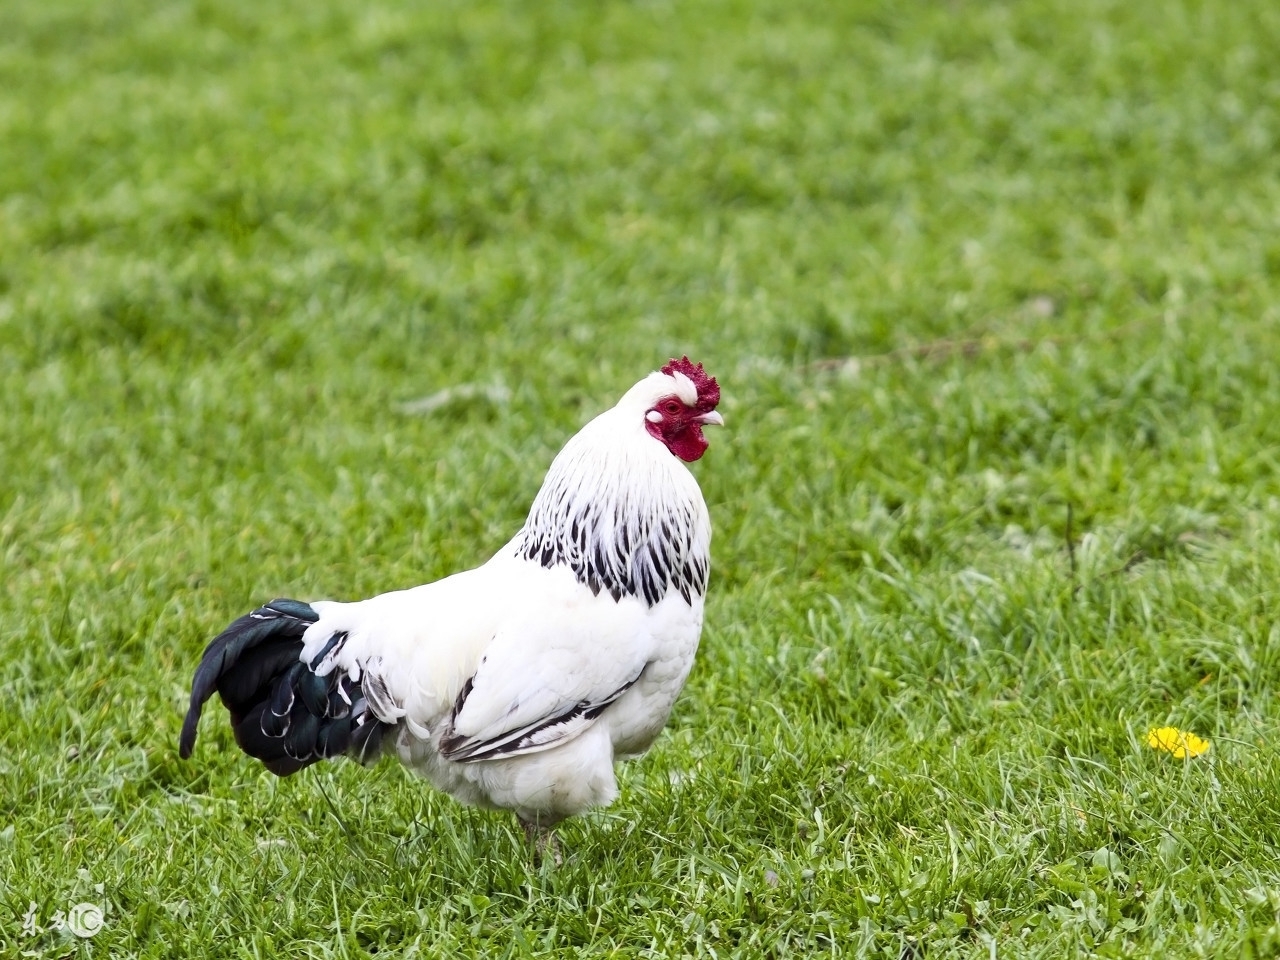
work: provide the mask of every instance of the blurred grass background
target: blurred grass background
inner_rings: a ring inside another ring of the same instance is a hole
[[[1278,519],[1280,508],[1280,8],[1266,2],[718,2],[86,2],[11,0],[0,9],[0,948],[6,955],[273,956],[1272,956],[1280,946]],[[435,578],[484,559],[516,529],[559,444],[648,370],[686,351],[721,379],[729,425],[697,468],[717,529],[704,649],[668,735],[625,776],[616,806],[564,827],[569,859],[558,872],[534,868],[509,817],[458,809],[387,763],[368,772],[347,764],[277,782],[236,753],[224,724],[209,719],[194,763],[175,760],[188,678],[206,639],[237,614],[272,596],[354,598]],[[1145,747],[1146,730],[1169,721],[1212,739],[1211,753],[1187,764]],[[90,942],[48,930],[54,913],[82,900],[106,905],[106,927]],[[412,401],[475,384],[425,415]]]

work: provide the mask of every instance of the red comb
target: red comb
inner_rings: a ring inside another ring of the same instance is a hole
[[[669,376],[677,372],[686,376],[692,381],[696,388],[700,406],[705,405],[713,409],[720,401],[720,390],[716,379],[707,375],[701,363],[693,364],[686,355],[679,359],[672,359],[661,368],[661,372]]]

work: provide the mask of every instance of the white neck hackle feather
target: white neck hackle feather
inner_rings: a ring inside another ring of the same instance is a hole
[[[616,600],[632,595],[652,607],[674,589],[689,603],[705,593],[709,569],[710,521],[699,487],[687,467],[645,428],[645,414],[660,400],[674,395],[690,405],[697,402],[696,388],[686,376],[654,373],[631,388],[616,406],[595,418],[570,440],[553,461],[524,526],[511,543],[517,555],[547,567],[565,564],[593,593],[608,592]]]

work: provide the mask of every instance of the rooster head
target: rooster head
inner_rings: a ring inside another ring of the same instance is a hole
[[[646,430],[650,435],[664,443],[672,454],[687,462],[697,461],[707,449],[708,443],[703,433],[703,426],[724,424],[723,418],[714,410],[720,399],[720,390],[716,380],[705,373],[702,364],[694,364],[686,357],[672,360],[642,383],[647,387],[650,401],[644,415]]]

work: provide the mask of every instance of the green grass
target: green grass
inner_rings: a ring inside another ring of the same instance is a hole
[[[0,7],[0,956],[883,957],[1274,956],[1280,945],[1280,53],[1275,3],[958,2],[282,2],[10,0]],[[620,801],[561,830],[570,855],[561,870],[534,867],[511,817],[456,808],[387,761],[368,771],[343,763],[278,782],[235,751],[220,711],[207,718],[194,762],[175,757],[187,683],[205,640],[233,617],[273,595],[354,598],[435,578],[486,558],[518,525],[553,453],[578,426],[669,355],[687,352],[720,376],[729,425],[697,468],[717,529],[703,651],[667,733],[646,758],[623,769]],[[106,904],[106,927],[91,942],[21,929],[30,902],[41,926],[79,900]],[[1168,722],[1211,738],[1210,754],[1185,763],[1145,747],[1146,730]],[[508,390],[415,416],[404,404],[463,382]]]

